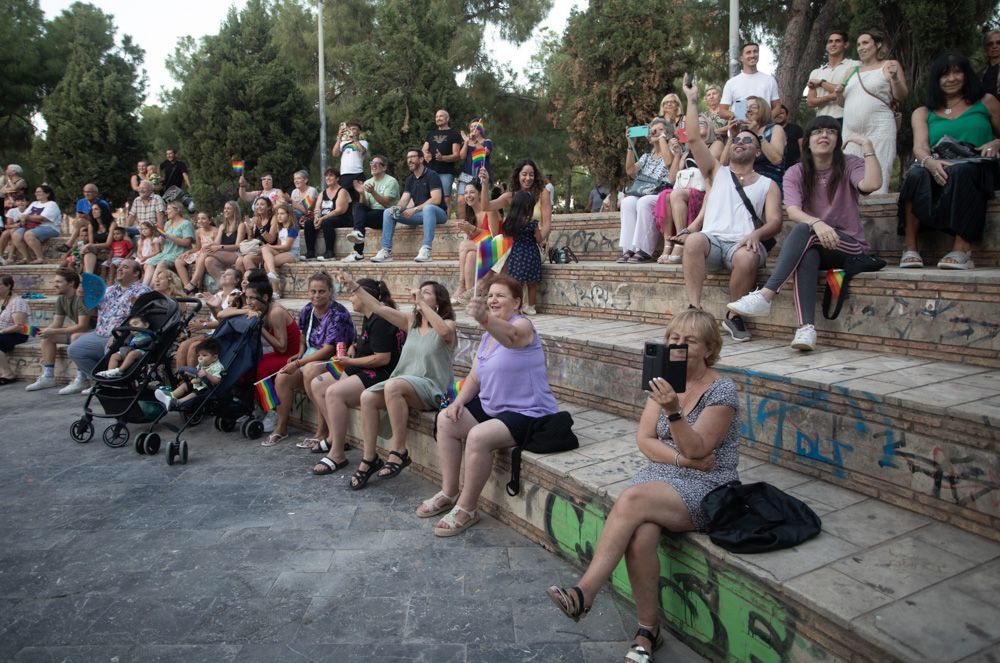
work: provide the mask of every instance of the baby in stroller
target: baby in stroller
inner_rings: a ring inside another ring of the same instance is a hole
[[[190,390],[187,383],[179,385],[173,392],[165,388],[158,389],[154,395],[167,411],[177,409],[178,404],[194,399],[199,392],[203,391],[210,385],[215,386],[221,382],[224,370],[224,366],[219,359],[221,348],[220,343],[215,339],[207,338],[196,346],[195,350],[198,362],[194,377],[190,378]],[[180,369],[185,372],[191,369]]]
[[[132,365],[144,357],[153,343],[153,335],[148,332],[134,330],[118,352],[113,353],[109,358],[107,369],[96,373],[97,378],[114,378],[119,377],[126,373]],[[137,315],[130,318],[127,323],[128,327],[139,329],[150,329],[150,324],[147,318],[141,315]]]

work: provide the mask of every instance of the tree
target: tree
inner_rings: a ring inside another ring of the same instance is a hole
[[[50,79],[43,48],[44,18],[36,0],[0,0],[0,14],[5,18],[0,24],[0,43],[3,47],[0,51],[0,88],[3,92],[0,96],[0,148],[4,162],[29,149],[35,130],[31,117],[38,109],[43,98],[44,88]]]
[[[271,4],[261,0],[250,0],[242,11],[231,10],[218,35],[205,38],[200,47],[181,63],[185,80],[170,112],[175,119],[182,154],[191,169],[195,197],[204,208],[220,209],[224,201],[235,196],[236,180],[230,168],[232,159],[245,160],[248,180],[270,171],[278,183],[290,181],[293,172],[307,163],[314,149],[318,132],[318,121],[311,102],[296,84],[296,71],[281,57],[272,37],[272,25],[277,20]]]

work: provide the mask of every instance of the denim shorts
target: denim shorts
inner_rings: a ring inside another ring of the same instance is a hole
[[[37,240],[42,243],[60,236],[60,231],[50,226],[38,226],[30,231]],[[23,237],[27,229],[21,228],[16,231],[15,234]]]

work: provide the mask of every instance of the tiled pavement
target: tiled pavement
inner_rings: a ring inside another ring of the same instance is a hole
[[[360,660],[458,662],[546,660],[590,662],[620,660],[635,622],[630,608],[604,593],[587,619],[577,625],[565,619],[544,597],[545,586],[574,578],[573,568],[489,517],[461,537],[441,540],[431,534],[432,521],[414,518],[412,509],[436,487],[408,471],[390,483],[377,483],[357,494],[346,489],[346,472],[327,478],[308,474],[314,457],[287,444],[269,450],[233,435],[218,435],[207,421],[186,437],[192,447],[189,465],[168,467],[162,452],[153,458],[138,455],[129,447],[111,450],[100,441],[100,420],[94,442],[81,446],[69,440],[68,425],[80,412],[83,398],[25,393],[22,382],[0,390],[0,620],[0,661],[349,661]],[[702,661],[676,639],[659,653],[664,661]]]

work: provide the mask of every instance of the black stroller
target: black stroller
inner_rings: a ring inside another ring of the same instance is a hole
[[[171,367],[178,337],[200,310],[202,301],[192,298],[171,299],[156,292],[149,292],[140,296],[133,305],[126,320],[141,316],[150,323],[148,329],[119,326],[112,331],[112,345],[94,369],[95,374],[107,368],[110,358],[126,344],[133,332],[144,332],[151,335],[152,339],[144,355],[118,377],[94,377],[92,390],[84,404],[84,415],[70,426],[70,436],[78,443],[88,443],[94,436],[93,418],[107,418],[117,420],[105,429],[103,439],[108,446],[116,448],[127,445],[130,437],[127,423],[150,424],[150,431],[163,416],[163,407],[155,400],[153,388],[161,384],[173,384]],[[97,414],[90,407],[95,396],[101,404],[105,414]],[[192,305],[183,314],[177,302]]]
[[[242,420],[241,433],[245,438],[258,439],[263,433],[263,422],[253,417],[256,367],[262,355],[259,318],[231,317],[223,320],[211,337],[221,345],[220,359],[224,369],[220,382],[215,385],[208,385],[189,400],[181,401],[177,410],[185,421],[178,430],[168,424],[163,425],[177,432],[175,440],[170,443],[167,452],[167,464],[172,465],[178,456],[182,464],[187,462],[188,444],[179,437],[190,426],[197,425],[207,416],[215,416],[215,430],[230,432],[236,429],[237,423]],[[156,432],[139,433],[134,443],[138,454],[156,454],[160,445],[160,437]],[[191,387],[190,377],[182,371],[179,378]]]

